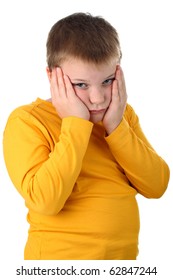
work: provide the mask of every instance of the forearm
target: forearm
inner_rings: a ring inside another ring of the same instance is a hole
[[[66,200],[67,200],[71,193],[81,169],[82,161],[85,154],[90,136],[92,125],[85,126],[85,132],[82,125],[80,128],[78,123],[78,128],[72,127],[74,125],[68,122],[70,121],[65,118],[64,123],[65,129],[62,128],[61,135],[59,141],[55,146],[54,150],[51,154],[49,159],[45,162],[35,175],[35,180],[33,180],[33,184],[35,184],[36,194],[35,192],[35,197],[40,196],[39,208],[40,206],[40,211],[48,213],[58,213],[63,207]],[[67,121],[69,126],[69,130],[67,127]]]
[[[106,139],[113,155],[122,168],[123,168],[126,175],[133,187],[137,189],[137,191],[146,197],[159,197],[163,194],[166,189],[168,183],[169,177],[169,168],[165,162],[148,144],[143,141],[144,136],[141,135],[141,138],[139,138],[124,118],[121,123],[117,129]]]
[[[31,123],[26,129],[26,123],[20,122],[16,127],[18,133],[15,139],[11,133],[12,129],[10,129],[10,139],[6,139],[8,136],[8,130],[5,134],[6,143],[4,147],[7,168],[14,184],[25,200],[27,207],[36,212],[47,215],[56,215],[62,208],[72,191],[81,168],[82,161],[86,151],[93,125],[90,122],[76,118],[67,118],[62,121],[61,130],[58,143],[57,141],[52,152],[48,151],[47,147],[42,138],[40,140],[37,131],[31,127]],[[23,128],[22,126],[24,126],[26,133],[25,135],[22,134]],[[15,150],[13,147],[14,144]]]

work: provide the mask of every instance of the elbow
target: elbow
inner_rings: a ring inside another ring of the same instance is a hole
[[[55,188],[52,186],[54,185],[49,183],[49,187],[48,188],[46,184],[40,186],[39,181],[38,181],[36,176],[29,181],[27,192],[26,190],[25,192],[25,203],[27,208],[32,211],[41,215],[52,216],[58,215],[58,214],[62,209],[68,197],[65,192],[61,191],[64,189],[61,185],[59,188]]]
[[[162,197],[165,192],[167,188],[167,185],[161,184],[151,185],[150,183],[150,186],[145,186],[141,189],[137,191],[143,196],[149,199],[158,199]]]
[[[164,185],[160,186],[162,185],[159,186],[157,185],[155,190],[152,192],[151,192],[150,196],[147,197],[149,198],[158,199],[162,197],[164,194],[167,188],[167,185]]]
[[[148,198],[152,198],[157,199],[162,197],[167,189],[169,181],[170,176],[170,172],[169,168],[167,164],[165,164],[164,168],[159,172],[156,174],[155,175],[155,179],[152,181],[154,181],[151,185],[148,192],[144,194],[143,195]]]
[[[55,201],[49,201],[45,202],[41,201],[37,202],[34,202],[30,200],[26,200],[26,207],[30,210],[34,211],[36,213],[41,215],[52,216],[58,215],[58,214],[62,209],[64,205],[63,205],[59,203],[55,203]]]
[[[165,165],[165,167],[162,171],[161,173],[160,171],[160,179],[158,183],[158,185],[156,189],[155,198],[161,198],[167,189],[169,182],[170,175],[170,171],[168,165]]]
[[[162,197],[162,196],[165,192],[168,186],[169,181],[170,177],[170,170],[167,164],[165,163],[164,167],[160,173],[160,183],[158,189],[159,191],[156,198],[158,198]]]
[[[30,188],[29,190],[25,196],[25,202],[27,207],[32,211],[41,215],[45,215],[50,216],[50,215],[54,216],[58,214],[61,210],[63,207],[65,203],[65,200],[61,193],[61,192],[50,191],[50,189],[45,192],[42,191],[42,188],[38,188],[38,186],[37,184],[37,188]]]
[[[54,216],[58,215],[58,214],[61,210],[63,207],[58,209],[57,208],[47,207],[40,207],[36,209],[37,213],[43,215],[50,216]]]

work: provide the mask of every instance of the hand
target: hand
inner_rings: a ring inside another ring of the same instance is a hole
[[[115,130],[122,120],[126,105],[127,101],[127,96],[125,82],[123,72],[120,66],[118,64],[116,72],[116,80],[113,81],[112,88],[112,98],[109,106],[104,116],[103,120],[103,124],[108,135],[114,130]]]
[[[90,116],[89,110],[88,109],[85,105],[78,97],[75,93],[75,92],[71,83],[68,77],[69,76],[64,75],[61,69],[59,68],[54,68],[52,71],[52,76],[50,82],[50,87],[52,99],[52,103],[60,117],[63,118],[71,116],[74,116],[88,120],[89,120]]]

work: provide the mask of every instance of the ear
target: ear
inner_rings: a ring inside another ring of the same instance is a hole
[[[48,67],[46,67],[46,68],[47,75],[50,83],[52,75],[52,70]]]

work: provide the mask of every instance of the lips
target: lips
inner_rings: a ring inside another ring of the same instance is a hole
[[[105,109],[101,109],[99,110],[90,110],[90,113],[93,114],[97,114],[105,112]]]

